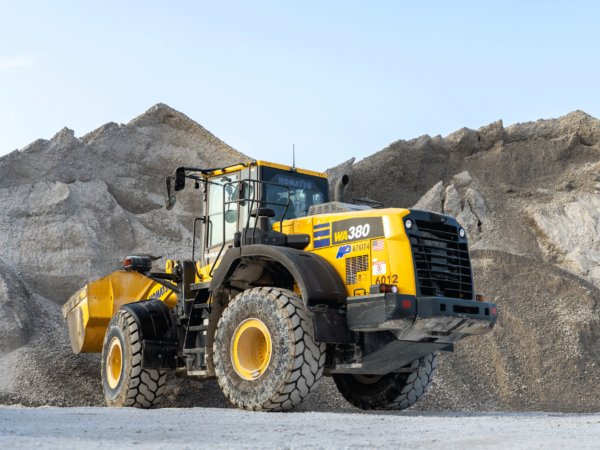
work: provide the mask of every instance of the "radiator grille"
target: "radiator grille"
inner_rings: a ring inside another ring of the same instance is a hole
[[[412,251],[416,267],[418,285],[422,296],[443,296],[452,298],[473,299],[472,275],[467,243],[459,239],[457,227],[440,223],[416,220],[418,230],[409,233]]]
[[[364,255],[360,256],[346,258],[346,285],[352,285],[358,283],[357,274],[359,272],[368,271],[368,255]]]

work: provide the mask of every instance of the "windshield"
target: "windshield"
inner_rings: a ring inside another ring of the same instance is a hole
[[[271,220],[271,224],[281,219],[288,201],[288,188],[290,199],[289,206],[284,220],[305,217],[308,213],[310,206],[322,204],[328,201],[328,184],[326,178],[291,172],[279,169],[268,167],[263,167],[263,180],[277,185],[264,185],[263,199],[274,204],[265,204],[264,206],[274,210],[276,214]]]

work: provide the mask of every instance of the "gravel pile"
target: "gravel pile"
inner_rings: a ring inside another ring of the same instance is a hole
[[[444,138],[424,136],[410,141],[398,141],[358,163],[353,158],[328,171],[332,185],[344,172],[352,177],[346,197],[366,198],[401,207],[413,206],[455,216],[468,231],[477,291],[498,304],[500,316],[494,332],[482,338],[465,339],[456,345],[455,353],[440,353],[436,378],[428,395],[413,409],[443,411],[527,411],[592,412],[600,410],[600,316],[596,299],[600,298],[600,244],[597,238],[600,222],[600,121],[578,110],[561,118],[504,127],[501,120],[476,130],[464,128]],[[50,140],[39,140],[0,159],[0,198],[5,206],[0,215],[0,404],[75,406],[102,406],[99,355],[73,355],[59,307],[78,288],[117,269],[124,254],[136,252],[177,258],[190,257],[191,219],[200,213],[200,204],[193,190],[177,199],[184,207],[165,212],[164,178],[178,165],[214,167],[248,159],[182,114],[160,103],[126,125],[108,124],[79,139],[65,128]],[[202,383],[171,379],[163,407],[231,407],[214,380]],[[330,377],[324,379],[316,394],[298,409],[324,411],[350,407],[337,391]]]

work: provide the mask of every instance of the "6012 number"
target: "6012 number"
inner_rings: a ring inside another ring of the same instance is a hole
[[[385,276],[386,275],[381,276],[378,276],[375,280],[374,284],[394,284],[398,283],[398,275],[396,274]]]

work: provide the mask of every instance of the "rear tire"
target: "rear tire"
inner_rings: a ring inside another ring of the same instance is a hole
[[[400,410],[408,408],[422,399],[430,386],[434,376],[437,362],[437,354],[433,353],[412,362],[410,367],[424,366],[425,371],[421,372],[403,373],[389,373],[381,376],[375,375],[333,374],[333,377],[339,391],[345,399],[355,407],[365,410]]]
[[[228,399],[239,408],[249,410],[279,411],[292,409],[308,397],[316,388],[323,372],[326,345],[314,342],[311,315],[305,310],[302,298],[292,291],[272,288],[255,288],[239,294],[229,305],[218,323],[214,345],[214,366],[220,387]]]
[[[124,407],[151,408],[159,402],[165,389],[166,377],[166,371],[142,369],[141,364],[141,344],[137,324],[129,312],[119,311],[111,318],[105,336],[102,355],[102,379],[104,398],[109,407]]]

